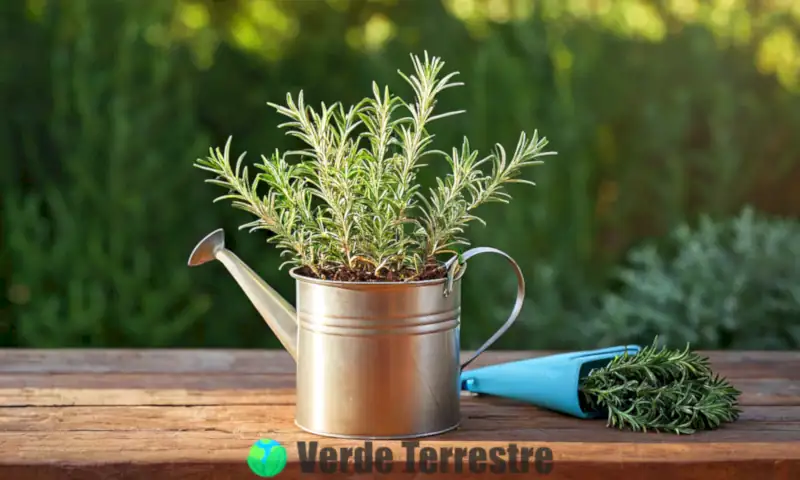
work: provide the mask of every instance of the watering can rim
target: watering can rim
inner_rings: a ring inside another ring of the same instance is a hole
[[[419,287],[440,285],[444,284],[448,281],[448,277],[426,280],[402,281],[347,281],[319,279],[297,273],[304,266],[296,266],[289,270],[288,274],[297,281],[301,283],[321,285],[321,286],[338,287],[344,288],[353,287]],[[460,280],[466,272],[467,264],[462,264],[453,279],[454,282]]]

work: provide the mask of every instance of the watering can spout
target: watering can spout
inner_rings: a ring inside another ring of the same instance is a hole
[[[298,326],[296,320],[296,311],[291,305],[231,251],[225,248],[224,233],[223,229],[218,229],[208,235],[197,244],[192,252],[188,261],[188,266],[198,266],[213,260],[219,260],[234,278],[274,333],[283,346],[293,358],[297,361],[297,336]]]

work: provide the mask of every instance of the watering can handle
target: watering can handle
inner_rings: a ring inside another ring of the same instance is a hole
[[[508,320],[466,361],[461,366],[462,371],[467,366],[486,350],[506,332],[516,320],[522,308],[525,295],[525,281],[521,270],[517,263],[505,252],[489,247],[476,247],[469,250],[458,256],[452,257],[445,265],[447,272],[447,278],[444,295],[446,296],[451,293],[454,279],[458,266],[462,265],[470,258],[482,253],[495,253],[505,257],[514,269],[517,277],[517,293],[514,308]]]

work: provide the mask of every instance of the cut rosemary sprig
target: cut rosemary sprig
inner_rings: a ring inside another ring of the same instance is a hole
[[[741,412],[738,406],[739,391],[722,378],[712,372],[707,358],[690,351],[688,343],[684,350],[670,350],[665,347],[657,348],[657,337],[653,344],[632,355],[626,353],[615,358],[602,368],[593,369],[581,381],[580,390],[583,401],[589,408],[608,413],[608,426],[636,431],[661,431],[679,434],[692,434],[699,430],[715,429],[725,422],[735,421]]]

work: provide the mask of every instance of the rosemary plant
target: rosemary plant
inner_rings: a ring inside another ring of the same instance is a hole
[[[608,426],[636,431],[664,431],[679,434],[690,434],[700,430],[715,429],[725,422],[735,421],[739,417],[738,398],[740,392],[723,379],[713,373],[706,358],[689,351],[689,346],[684,350],[657,349],[655,340],[652,346],[645,347],[639,353],[632,355],[626,353],[615,358],[602,368],[594,369],[581,380],[580,391],[586,406],[597,411],[608,411]]]
[[[211,148],[209,157],[198,160],[194,165],[215,175],[207,181],[223,187],[228,191],[214,201],[226,199],[257,218],[241,227],[272,232],[268,241],[276,244],[288,260],[283,263],[302,267],[299,272],[313,277],[350,281],[403,281],[442,277],[444,272],[438,255],[455,252],[459,245],[469,244],[463,236],[467,223],[484,221],[473,214],[476,208],[489,202],[508,202],[511,197],[503,188],[508,183],[536,184],[519,176],[522,168],[542,163],[541,157],[556,153],[543,150],[549,142],[535,131],[529,136],[523,132],[510,159],[499,143],[491,154],[481,158],[466,139],[449,153],[432,148],[433,135],[427,130],[432,122],[464,111],[434,113],[438,95],[446,89],[463,84],[452,81],[458,71],[440,77],[444,62],[425,53],[423,59],[411,54],[415,74],[398,73],[413,89],[415,101],[408,103],[373,82],[371,96],[346,109],[339,103],[315,109],[305,104],[302,90],[295,99],[288,93],[285,105],[268,104],[289,120],[279,126],[303,142],[305,149],[274,154],[254,166],[259,170],[251,177],[247,167],[241,167],[245,152],[231,166],[230,137],[223,150]],[[423,164],[423,156],[443,156],[452,171],[424,195],[415,177]],[[257,191],[261,183],[269,189],[265,195]]]

